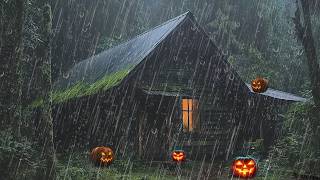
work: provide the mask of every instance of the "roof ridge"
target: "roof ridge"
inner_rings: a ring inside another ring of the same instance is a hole
[[[145,38],[148,38],[149,34],[151,35],[158,31],[163,34],[162,35],[155,39],[153,43],[150,46],[148,50],[147,48],[143,56],[142,54],[136,56],[135,58],[143,59],[145,57],[168,35],[177,27],[189,17],[191,17],[193,13],[189,12],[180,15],[174,18],[170,19],[165,22],[158,25],[132,38],[120,43],[119,44],[115,46],[105,50],[97,54],[80,61],[74,65],[67,71],[69,81],[67,82],[60,76],[54,84],[54,87],[58,89],[62,89],[64,87],[63,86],[67,87],[75,83],[75,82],[80,80],[80,78],[76,78],[76,76],[80,75],[74,70],[84,67],[86,73],[87,69],[87,65],[93,63],[100,62],[101,58],[113,52],[113,51],[117,52],[119,48],[120,51],[122,47],[125,47],[136,41],[138,41]],[[95,74],[97,75],[96,80],[100,78],[100,75],[104,74],[108,71],[105,71],[105,72],[99,75],[99,73]],[[81,79],[83,80],[86,78],[84,74]],[[163,28],[164,32],[161,32]],[[70,75],[72,74],[76,75],[74,76]],[[69,77],[74,77],[72,78],[69,79]],[[64,85],[60,85],[63,84],[67,83]],[[136,64],[137,65],[140,63]]]
[[[152,28],[137,35],[130,39],[128,39],[122,42],[117,45],[110,48],[106,49],[101,52],[90,57],[80,61],[80,62],[77,63],[77,64],[83,61],[91,59],[93,57],[106,52],[112,49],[116,48],[121,45],[123,45],[131,41],[132,41],[137,38],[141,37],[143,35],[152,31],[169,23],[183,17],[193,17],[193,14],[189,11],[186,12],[180,15],[166,21]]]

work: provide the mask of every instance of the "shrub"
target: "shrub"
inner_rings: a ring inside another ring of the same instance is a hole
[[[285,169],[294,172],[299,172],[303,173],[307,171],[301,169],[301,167],[307,168],[309,174],[316,174],[316,171],[310,172],[312,168],[308,168],[308,166],[300,166],[302,164],[315,164],[310,161],[314,162],[318,162],[320,159],[319,152],[320,154],[319,144],[315,142],[319,141],[319,121],[317,114],[318,113],[313,105],[309,103],[300,103],[291,106],[288,112],[282,125],[282,132],[279,138],[273,147],[269,155],[268,159],[270,162],[272,170],[276,170],[280,171]]]
[[[0,179],[28,179],[34,176],[35,172],[35,168],[39,165],[39,161],[37,157],[37,153],[32,144],[28,139],[24,137],[18,140],[12,135],[12,131],[9,129],[0,131],[0,170],[1,174],[0,175]]]

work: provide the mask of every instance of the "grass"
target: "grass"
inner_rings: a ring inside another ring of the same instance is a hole
[[[145,167],[141,162],[124,160],[117,160],[112,164],[108,167],[95,167],[88,159],[88,154],[82,153],[84,154],[75,154],[71,156],[67,157],[60,158],[58,166],[58,175],[57,179],[72,180],[74,179],[79,180],[88,180],[92,179],[103,180],[124,180],[128,179],[133,180],[158,180],[162,179],[167,180],[173,180],[177,178],[173,175],[170,175],[169,171],[165,169],[156,167]]]
[[[57,179],[60,180],[158,180],[195,179],[199,178],[198,175],[201,174],[200,179],[208,178],[207,170],[209,166],[209,163],[202,164],[202,161],[189,161],[181,167],[180,176],[178,176],[176,166],[168,166],[164,167],[163,165],[157,164],[150,165],[150,162],[134,161],[127,159],[117,159],[108,167],[96,167],[90,162],[88,153],[81,153],[77,152],[72,154],[57,154]],[[294,179],[290,174],[286,168],[276,168],[270,169],[267,174],[263,171],[264,167],[259,168],[257,176],[251,179],[258,180],[285,180]],[[223,163],[221,168],[221,164],[217,162],[213,167],[210,174],[209,179],[225,180],[234,179],[240,180],[239,178],[230,176],[228,162]],[[36,167],[31,167],[27,169],[20,169],[21,178],[17,179],[33,179],[37,176],[34,171]],[[205,168],[200,173],[201,167]]]

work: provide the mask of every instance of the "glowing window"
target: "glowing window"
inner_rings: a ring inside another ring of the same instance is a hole
[[[183,128],[184,132],[191,132],[198,128],[199,123],[198,110],[199,103],[198,100],[192,99],[182,99],[181,105],[182,111]]]

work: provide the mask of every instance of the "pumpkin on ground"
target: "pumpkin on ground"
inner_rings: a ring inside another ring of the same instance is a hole
[[[174,150],[171,154],[171,156],[172,160],[179,163],[185,161],[186,157],[186,153],[182,150]]]
[[[92,149],[90,156],[92,162],[97,166],[107,166],[111,164],[114,160],[114,154],[113,150],[109,147],[99,146],[101,147],[96,147]]]
[[[232,164],[231,171],[232,169],[232,175],[237,177],[244,178],[249,178],[254,177],[254,176],[256,173],[258,168],[257,167],[257,163],[255,159],[251,157],[239,157],[235,159],[234,160]]]

